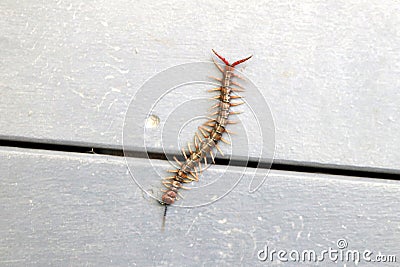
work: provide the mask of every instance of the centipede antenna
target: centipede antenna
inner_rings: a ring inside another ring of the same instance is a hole
[[[163,233],[165,230],[166,217],[167,213],[167,209],[168,205],[165,205],[165,207],[162,223],[162,227],[161,229]]]
[[[167,209],[168,205],[165,205],[164,216],[165,217],[166,217],[167,211]]]
[[[235,67],[235,66],[240,64],[248,60],[252,57],[252,55],[248,57],[237,61],[230,65],[233,67]]]
[[[227,65],[230,66],[230,64],[225,58],[221,56],[213,49],[212,48],[213,53]],[[238,63],[236,64],[241,64],[239,63]]]

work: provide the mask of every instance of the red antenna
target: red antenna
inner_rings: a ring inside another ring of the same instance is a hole
[[[213,53],[220,59],[228,66],[234,67],[248,60],[252,57],[252,55],[248,57],[237,61],[232,64],[229,63],[225,58],[221,56],[213,49],[212,48]]]
[[[235,62],[231,65],[233,67],[242,63],[248,60],[252,57],[252,55],[248,57],[237,61]]]
[[[213,53],[219,58],[227,65],[230,66],[230,64],[225,58],[221,56],[213,49],[212,48]]]

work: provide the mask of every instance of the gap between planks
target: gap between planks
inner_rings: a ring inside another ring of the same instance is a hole
[[[270,166],[270,170],[276,170],[307,173],[315,173],[346,176],[354,176],[366,178],[374,178],[400,181],[400,170],[383,169],[363,167],[336,165],[325,165],[318,163],[302,163],[279,160],[280,161],[275,160],[272,165],[268,162],[260,162],[256,160],[232,160],[221,158],[215,158],[215,165],[227,165],[252,168],[267,168]],[[121,157],[146,158],[152,159],[167,160],[167,156],[181,156],[177,154],[168,154],[157,152],[150,152],[135,150],[125,151],[125,155],[122,149],[102,147],[100,146],[89,146],[64,143],[57,143],[59,144],[41,142],[0,139],[0,147],[14,147],[32,149],[79,153],[104,155]]]

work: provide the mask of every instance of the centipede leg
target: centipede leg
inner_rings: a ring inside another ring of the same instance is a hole
[[[194,139],[194,144],[197,151],[199,149],[199,145],[197,141],[197,137],[195,134]]]
[[[177,156],[175,156],[173,157],[176,162],[177,162],[179,166],[180,166],[184,165],[175,157]]]
[[[209,92],[221,91],[221,87],[217,87],[212,89],[206,90]]]
[[[210,78],[222,83],[222,79],[220,78],[219,78],[212,76],[207,76]]]
[[[211,159],[212,157],[212,161],[215,165],[215,157],[212,151],[210,151]]]
[[[175,179],[176,176],[171,176],[163,178],[163,180],[170,180]]]
[[[186,190],[190,190],[193,189],[185,186],[184,186],[179,187]]]
[[[187,156],[184,148],[181,149],[183,155],[186,160],[189,158]]]
[[[188,144],[188,149],[191,155],[192,153],[193,155],[193,151],[191,147],[189,141],[188,143],[187,146]]]
[[[189,177],[187,177],[181,181],[184,183],[190,183],[194,181],[198,181],[197,180],[188,176]]]
[[[232,131],[225,129],[224,131],[229,134],[235,135],[236,133]]]
[[[245,92],[245,89],[241,88],[235,88],[231,87],[231,90],[234,92]]]
[[[195,133],[195,134],[197,137],[199,141],[200,142],[201,142],[201,138],[198,132]]]
[[[191,176],[192,175],[194,177],[195,181],[198,181],[198,176],[192,172],[191,171],[189,172]]]
[[[242,76],[236,73],[232,73],[232,76],[241,80],[246,81],[246,79]]]
[[[224,155],[224,154],[218,144],[215,144],[215,146],[219,152],[220,152],[223,157]]]
[[[216,67],[223,73],[224,73],[224,71],[220,65],[218,64],[217,63],[213,57],[212,59]]]
[[[164,183],[163,184],[166,188],[171,189],[171,186],[168,185]]]
[[[221,137],[221,141],[229,145],[232,144],[230,142],[225,139]]]
[[[220,105],[219,101],[218,103],[212,106],[208,111],[212,111],[211,110],[216,108],[220,106]]]
[[[199,126],[199,128],[201,128],[203,130],[208,132],[209,133],[213,132],[212,131],[212,130],[207,128],[203,126]]]
[[[240,88],[240,89],[244,89],[244,87],[240,84],[234,81],[231,81],[231,85],[232,84]]]
[[[211,122],[212,121],[207,121],[207,122],[203,124],[206,126],[208,126],[213,128],[213,127],[216,125]]]
[[[208,135],[204,132],[202,128],[198,127],[200,128],[198,128],[201,133],[202,134],[204,138],[208,138]]]
[[[207,117],[208,119],[207,123],[215,122],[216,120],[216,119],[211,117]]]
[[[244,104],[244,102],[241,102],[233,103],[231,101],[230,106],[234,107],[237,106]]]

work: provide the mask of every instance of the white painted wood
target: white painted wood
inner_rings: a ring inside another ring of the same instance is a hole
[[[276,125],[276,157],[279,161],[300,164],[378,168],[400,170],[400,143],[398,138],[400,114],[399,82],[400,66],[399,3],[395,1],[339,1],[322,3],[318,1],[271,1],[267,3],[231,1],[227,2],[206,1],[201,3],[161,1],[153,1],[111,1],[93,1],[89,3],[78,1],[1,1],[0,6],[0,55],[2,59],[0,67],[0,134],[2,138],[47,141],[59,143],[97,144],[101,146],[121,147],[124,116],[133,93],[148,79],[166,68],[182,63],[210,60],[212,47],[232,60],[251,54],[255,54],[244,71],[267,97]]]
[[[400,233],[399,207],[400,183],[392,181],[314,174],[272,171],[264,185],[253,194],[247,192],[249,176],[244,176],[236,188],[224,198],[204,207],[190,208],[171,207],[168,212],[165,233],[160,230],[163,208],[156,201],[146,196],[130,178],[124,159],[120,157],[2,148],[0,152],[0,248],[0,264],[4,266],[46,265],[69,266],[85,265],[96,266],[199,266],[203,265],[236,266],[274,266],[283,264],[276,261],[259,262],[256,253],[267,245],[271,249],[300,250],[314,250],[318,253],[329,248],[337,249],[336,242],[342,238],[347,240],[349,249],[362,251],[368,249],[376,253],[399,255]],[[148,178],[154,171],[163,172],[168,166],[165,161],[153,160],[153,167],[144,159],[131,159],[130,166],[134,166],[138,178]],[[214,166],[206,172],[215,178],[221,172],[230,177],[243,170],[237,167],[225,172],[220,166]],[[154,176],[154,189],[158,189],[160,177]],[[318,265],[337,266],[327,259]],[[210,187],[215,193],[227,189]],[[197,193],[194,189],[186,192],[186,196]],[[354,263],[340,262],[348,266]],[[307,266],[316,264],[305,262]]]

